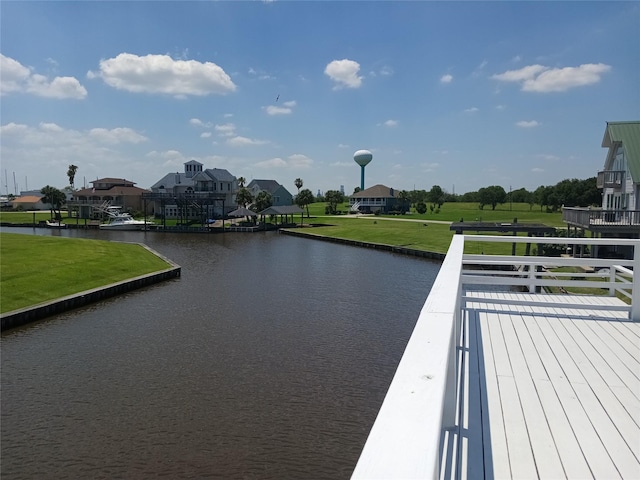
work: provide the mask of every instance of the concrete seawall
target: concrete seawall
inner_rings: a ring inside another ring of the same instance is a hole
[[[181,273],[181,267],[165,257],[154,251],[145,245],[141,244],[147,250],[169,263],[170,267],[160,271],[147,274],[67,296],[32,306],[0,314],[1,332],[43,319],[47,317],[80,307],[95,302],[131,291],[149,286],[163,281],[180,277]]]
[[[408,248],[401,246],[397,246],[360,241],[330,237],[294,230],[281,229],[279,232],[284,234],[302,237],[355,246],[388,251],[405,255],[415,256],[425,258],[441,261],[445,258],[446,254]]]

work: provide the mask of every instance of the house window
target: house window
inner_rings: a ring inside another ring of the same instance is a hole
[[[216,191],[217,189],[217,183],[214,182],[213,185],[213,190]]]
[[[226,190],[230,191],[231,189],[231,185],[229,182],[227,185],[228,189]]]

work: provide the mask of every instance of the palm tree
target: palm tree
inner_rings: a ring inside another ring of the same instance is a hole
[[[78,167],[72,164],[68,167],[67,175],[69,179],[70,186],[71,186],[73,190],[74,187],[74,181],[75,177]]]
[[[308,189],[302,189],[296,197],[296,204],[300,207],[304,209],[306,205],[307,216],[309,219],[309,209],[308,205],[314,202],[314,197],[312,192]]]
[[[246,181],[246,178],[241,176],[242,177],[238,177],[237,180],[239,188],[244,188],[244,185]]]
[[[294,183],[298,190],[298,195],[300,192],[301,187],[302,189],[303,184],[303,180],[300,178],[296,178],[294,182]]]
[[[51,206],[51,213],[52,217],[59,221],[62,218],[61,213],[61,207],[66,201],[66,196],[64,192],[54,187],[47,185],[41,189],[41,193],[45,196],[41,199],[43,203],[49,203]]]

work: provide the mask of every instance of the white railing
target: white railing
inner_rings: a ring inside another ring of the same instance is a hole
[[[640,275],[632,275],[640,270],[640,240],[586,239],[548,237],[514,237],[470,235],[455,235],[433,286],[420,314],[377,417],[352,475],[352,479],[428,478],[438,480],[443,457],[452,453],[443,451],[455,427],[457,371],[457,360],[464,300],[463,285],[494,285],[519,286],[533,292],[546,287],[560,286],[564,288],[602,286],[611,294],[618,292],[631,300],[631,306],[620,307],[630,311],[630,317],[635,321],[640,321]],[[634,260],[609,260],[590,258],[543,257],[463,254],[466,242],[492,242],[608,246],[632,246],[634,255]],[[584,269],[584,273],[548,272],[549,266],[578,266]],[[609,268],[607,276],[598,274],[595,268]],[[484,265],[494,269],[483,271],[477,269]],[[598,283],[587,279],[598,275]],[[499,270],[500,267],[513,267],[507,270]],[[590,310],[598,307],[587,306]]]

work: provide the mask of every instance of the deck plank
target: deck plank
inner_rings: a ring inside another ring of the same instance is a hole
[[[542,478],[560,478],[564,476],[562,465],[543,409],[528,366],[522,346],[526,342],[526,338],[519,338],[528,336],[527,330],[516,330],[514,324],[517,316],[500,316],[504,336],[509,346],[509,355],[520,400],[538,474]]]

